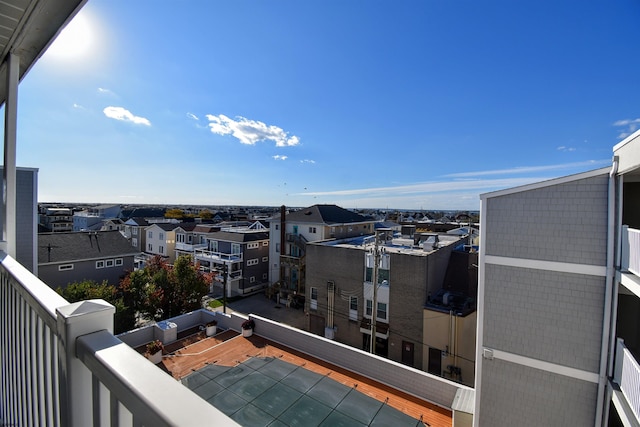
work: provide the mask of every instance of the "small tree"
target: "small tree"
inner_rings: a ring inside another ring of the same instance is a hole
[[[165,218],[176,219],[182,219],[186,216],[183,210],[176,208],[172,208],[174,209],[168,209],[165,213]]]
[[[131,273],[121,281],[121,287],[131,299],[130,304],[144,317],[155,320],[170,318],[200,308],[202,299],[208,291],[210,278],[198,270],[199,266],[193,264],[190,256],[184,255],[179,257],[171,268],[161,257],[157,256],[151,259],[145,268]]]
[[[117,334],[132,329],[135,325],[135,311],[125,304],[125,299],[121,290],[112,285],[109,285],[107,281],[100,283],[90,280],[71,283],[64,288],[57,288],[56,291],[71,303],[91,299],[102,299],[108,302],[114,306],[116,310],[114,320],[114,332]]]

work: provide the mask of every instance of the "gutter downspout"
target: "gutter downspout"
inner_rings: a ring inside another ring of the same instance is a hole
[[[615,226],[616,176],[618,168],[618,158],[614,156],[611,170],[609,174],[608,191],[607,237],[607,253],[605,287],[605,296],[603,318],[601,349],[599,375],[596,410],[596,414],[594,422],[595,427],[606,425],[603,415],[608,414],[609,405],[605,401],[605,392],[608,379],[607,374],[611,328],[612,320],[613,294],[612,294],[614,278],[615,274],[614,263]],[[607,407],[605,411],[605,402]]]

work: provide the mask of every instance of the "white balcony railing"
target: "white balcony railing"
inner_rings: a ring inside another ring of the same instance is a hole
[[[216,425],[238,426],[235,422],[182,385],[112,334],[114,307],[102,300],[92,300],[70,304],[8,255],[0,252],[0,395],[0,425],[30,426],[35,425],[62,426],[192,426],[201,425],[203,420]]]
[[[193,244],[178,242],[176,242],[175,247],[176,250],[186,251],[190,252],[194,252],[197,249],[204,249],[208,246],[207,245],[206,243],[197,244]]]
[[[210,261],[236,262],[241,262],[243,259],[242,253],[236,253],[234,254],[218,252],[200,249],[196,249],[194,255],[196,259]]]
[[[618,338],[617,342],[615,362],[615,368],[613,381],[618,384],[627,403],[635,416],[637,421],[640,421],[640,365],[635,359],[631,352],[627,349],[622,339]]]
[[[630,228],[627,226],[623,226],[621,235],[622,239],[621,255],[621,267],[622,271],[628,271],[640,277],[640,230]]]

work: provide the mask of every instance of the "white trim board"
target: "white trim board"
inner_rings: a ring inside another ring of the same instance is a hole
[[[597,373],[582,370],[541,360],[489,348],[483,348],[483,354],[491,353],[492,357],[482,356],[486,359],[497,359],[541,370],[555,374],[557,374],[576,379],[590,382],[598,384],[599,380],[599,377]]]
[[[606,277],[606,266],[600,266],[583,264],[569,263],[551,261],[537,260],[486,255],[484,258],[484,263],[489,264],[516,267],[567,273],[588,275],[602,277]]]

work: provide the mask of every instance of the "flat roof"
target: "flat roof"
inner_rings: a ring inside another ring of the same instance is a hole
[[[235,420],[241,424],[250,425],[256,422],[277,425],[309,425],[325,423],[331,425],[403,425],[443,427],[452,425],[451,411],[370,379],[254,334],[247,338],[232,330],[223,331],[212,337],[206,337],[202,331],[195,328],[181,333],[177,342],[165,346],[164,359],[158,366]],[[144,352],[144,345],[137,350]]]
[[[415,245],[413,238],[405,237],[398,237],[379,243],[379,248],[384,248],[386,252],[392,253],[407,254],[419,256],[426,256],[436,251],[438,249],[433,249],[432,245],[435,240],[434,236],[438,236],[438,248],[460,242],[463,236],[444,233],[416,233],[422,235],[422,243]],[[375,245],[373,235],[335,240],[330,240],[319,242],[309,242],[308,245],[319,245],[368,250],[373,249]]]

